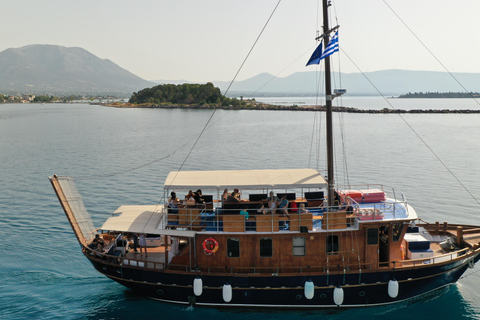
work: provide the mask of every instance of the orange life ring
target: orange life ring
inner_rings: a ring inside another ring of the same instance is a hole
[[[210,237],[204,240],[202,245],[205,253],[206,255],[210,255],[215,254],[219,247],[218,243],[215,239]]]

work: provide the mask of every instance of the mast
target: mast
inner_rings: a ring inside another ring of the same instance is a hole
[[[325,59],[325,84],[326,106],[326,122],[327,166],[328,199],[328,206],[334,206],[334,189],[335,185],[334,172],[333,138],[332,108],[332,102],[333,98],[331,92],[331,81],[330,58],[328,55]],[[323,0],[323,26],[324,48],[327,48],[329,41],[329,27],[328,14],[329,0]]]

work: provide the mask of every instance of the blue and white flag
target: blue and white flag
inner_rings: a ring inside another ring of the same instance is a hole
[[[328,44],[320,58],[320,60],[326,57],[331,55],[335,52],[338,52],[339,50],[338,37],[338,30],[330,40]]]
[[[324,51],[322,54],[322,49],[323,41],[321,42],[312,55],[306,65],[307,66],[313,64],[319,64],[321,60],[328,56],[332,55],[334,52],[338,52],[339,51],[338,38],[338,30],[331,39]]]

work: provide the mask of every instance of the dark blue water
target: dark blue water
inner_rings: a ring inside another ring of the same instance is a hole
[[[120,109],[78,104],[38,105],[2,104],[0,111],[0,234],[4,244],[0,261],[0,319],[263,319],[367,319],[372,318],[399,319],[480,319],[480,266],[470,270],[459,283],[438,293],[413,302],[383,307],[343,310],[280,312],[260,310],[221,310],[171,305],[149,300],[98,274],[81,254],[79,246],[47,178],[53,174],[74,176],[79,190],[97,228],[120,204],[155,204],[161,200],[163,182],[169,171],[179,169],[211,114],[209,110]],[[337,181],[355,184],[380,183],[399,188],[424,220],[480,224],[480,207],[458,182],[457,177],[476,199],[480,198],[480,150],[478,140],[480,133],[480,115],[403,115],[406,121],[427,144],[428,149],[402,119],[394,115],[335,115],[335,123],[343,125],[344,137],[336,135],[338,168]],[[184,166],[185,170],[300,168],[317,163],[310,156],[315,114],[309,112],[241,111],[218,111]],[[348,177],[342,168],[345,158],[348,166]],[[440,157],[456,179],[435,157]],[[324,154],[320,153],[319,165],[322,169]]]

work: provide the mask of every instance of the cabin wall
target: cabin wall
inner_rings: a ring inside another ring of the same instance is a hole
[[[365,260],[365,245],[366,240],[364,230],[359,231],[316,233],[281,233],[259,234],[233,234],[197,235],[196,242],[196,265],[203,267],[210,267],[212,273],[217,266],[218,271],[228,268],[234,268],[234,272],[253,272],[253,267],[263,271],[296,272],[300,268],[320,268],[314,271],[323,271],[328,264],[330,270],[337,268],[343,270],[344,266],[349,265],[354,268],[358,265],[359,258],[362,264]],[[239,257],[227,257],[227,241],[230,237],[239,239],[240,249]],[[263,237],[272,239],[272,257],[260,257],[260,241]],[[305,238],[305,256],[293,256],[293,245],[294,237]],[[218,249],[214,254],[206,255],[203,248],[203,240],[213,237],[218,243]],[[338,236],[338,251],[332,254],[327,255],[327,236]],[[174,257],[172,264],[189,264],[189,248],[185,248],[180,256]]]

